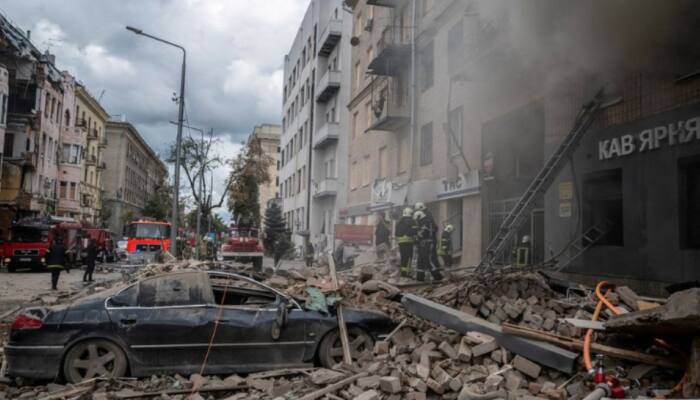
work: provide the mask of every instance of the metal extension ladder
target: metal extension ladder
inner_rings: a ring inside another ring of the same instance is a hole
[[[603,238],[609,232],[610,222],[608,221],[604,221],[587,229],[583,234],[568,243],[562,251],[555,257],[544,263],[551,265],[551,270],[557,272],[567,267],[583,253]]]
[[[492,267],[493,263],[504,249],[509,241],[525,221],[535,203],[538,196],[546,191],[578,146],[580,140],[594,120],[599,110],[616,103],[620,100],[603,103],[603,89],[601,88],[591,101],[584,105],[577,115],[572,129],[554,152],[547,160],[518,202],[501,224],[495,236],[489,244],[476,271],[486,271]]]

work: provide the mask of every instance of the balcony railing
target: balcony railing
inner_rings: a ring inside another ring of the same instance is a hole
[[[88,130],[87,139],[90,140],[97,140],[98,138],[98,133],[97,129],[90,129]]]
[[[376,79],[372,81],[371,118],[371,123],[367,131],[379,130],[377,131],[398,131],[409,124],[410,120],[407,91],[399,77],[394,77],[390,78]]]
[[[314,185],[313,197],[319,199],[317,198],[322,198],[332,196],[336,196],[338,188],[337,181],[335,178],[326,178]]]
[[[85,160],[86,165],[91,166],[97,165],[97,157],[95,156],[87,156]]]
[[[328,56],[333,50],[337,44],[340,40],[342,35],[342,20],[331,19],[322,32],[320,37],[318,49],[318,56]]]
[[[314,133],[313,144],[313,149],[319,149],[337,141],[339,137],[339,124],[336,122],[327,122],[319,129]]]
[[[409,61],[411,52],[410,39],[410,28],[394,26],[387,26],[382,33],[381,39],[377,42],[377,55],[371,61],[367,67],[367,72],[370,74],[386,76],[393,76],[397,75],[403,70],[407,69],[410,64]]]
[[[324,103],[331,99],[338,91],[340,87],[341,73],[340,71],[332,70],[327,70],[320,80],[317,87],[318,93],[316,97],[316,101],[319,102]]]

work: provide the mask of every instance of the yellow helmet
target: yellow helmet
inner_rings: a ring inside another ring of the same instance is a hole
[[[449,233],[453,231],[454,230],[454,226],[451,224],[447,224],[444,229],[445,231]]]
[[[415,206],[415,210],[418,211],[422,211],[426,209],[425,204],[422,202],[417,202]]]
[[[403,216],[406,217],[411,217],[413,214],[413,210],[409,207],[405,207],[403,211]]]

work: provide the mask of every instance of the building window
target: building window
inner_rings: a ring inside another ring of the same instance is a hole
[[[422,126],[421,130],[421,134],[420,161],[420,165],[424,166],[428,165],[432,163],[433,139],[433,128],[432,122]]]
[[[75,182],[71,182],[70,184],[69,199],[71,200],[75,200],[76,198],[76,191],[77,185]]]
[[[352,124],[353,122],[352,131],[352,138],[354,139],[356,138],[360,128],[359,129],[358,123],[359,125],[359,112],[357,111],[353,113]]]
[[[463,143],[463,109],[462,106],[450,111],[448,115],[449,128],[448,147],[448,152],[450,156],[455,156],[461,154],[461,151]]]
[[[67,195],[67,182],[63,181],[60,182],[59,194],[59,198],[64,199],[66,199]]]
[[[448,72],[452,74],[459,71],[463,60],[464,44],[463,23],[461,18],[456,24],[452,26],[448,32],[447,46],[448,60]]]
[[[7,106],[8,96],[4,94],[0,95],[2,99],[2,101],[0,105],[0,124],[4,125],[6,124],[7,112]]]
[[[696,249],[700,248],[700,156],[679,159],[679,176],[680,180],[679,185],[680,192],[679,197],[680,202],[679,206],[680,212],[680,230],[681,248],[686,249]]]
[[[370,157],[369,155],[365,155],[364,157],[362,169],[363,170],[362,181],[362,186],[367,186],[370,184],[371,178],[371,166]]]
[[[402,135],[399,139],[399,144],[398,148],[399,152],[398,157],[398,172],[402,173],[407,171],[409,166],[409,158],[410,146],[409,139],[410,139],[408,135]]]
[[[354,66],[353,69],[353,86],[354,90],[358,90],[360,86],[361,80],[362,78],[361,65],[360,61],[357,61]]]
[[[361,35],[363,27],[362,13],[358,12],[355,17],[354,29],[353,36],[359,37]]]
[[[5,136],[4,147],[3,151],[4,157],[13,157],[14,139],[14,134],[12,133],[6,133]]]
[[[350,184],[351,190],[355,190],[358,186],[358,178],[357,161],[353,161],[352,163],[352,167],[349,172],[350,174]]]
[[[419,54],[420,64],[420,77],[421,89],[424,91],[432,87],[433,86],[434,66],[434,45],[432,41],[422,49]]]
[[[584,232],[594,227],[600,228],[607,232],[593,245],[624,246],[623,202],[622,187],[622,169],[616,169],[591,173],[586,175],[583,182],[583,209]]]
[[[388,176],[388,163],[387,146],[384,146],[379,149],[378,154],[378,178],[384,178]]]

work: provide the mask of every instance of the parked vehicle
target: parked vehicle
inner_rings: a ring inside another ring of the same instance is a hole
[[[62,237],[64,245],[68,252],[68,261],[71,265],[80,263],[81,245],[81,240],[85,235],[79,222],[71,218],[53,216],[43,219],[24,219],[12,224],[9,238],[3,245],[4,262],[10,273],[22,268],[41,269],[46,268],[45,259],[46,252],[54,238],[58,236]]]
[[[87,228],[85,231],[87,237],[95,241],[98,252],[98,260],[102,262],[112,262],[116,261],[116,248],[110,231],[102,228]]]
[[[219,252],[218,258],[221,260],[231,260],[244,263],[252,262],[254,269],[258,270],[262,270],[263,256],[263,248],[261,240],[259,238],[259,232],[257,228],[237,226],[233,225],[229,231],[229,236],[224,240]]]
[[[68,382],[77,382],[102,375],[110,377],[179,373],[185,376],[199,372],[217,319],[217,332],[204,374],[225,374],[320,364],[328,368],[342,360],[342,353],[336,317],[332,312],[325,313],[310,310],[293,298],[273,288],[241,275],[215,271],[186,271],[147,278],[127,286],[96,294],[63,307],[26,309],[11,324],[8,344],[4,348],[8,376],[41,379],[55,379],[61,372]],[[348,328],[353,358],[373,349],[373,341],[384,338],[397,325],[383,313],[345,308],[344,317]]]
[[[154,262],[162,250],[170,248],[170,242],[171,226],[169,222],[146,219],[139,219],[128,224],[126,229],[127,243],[127,252],[129,261],[133,263],[148,262]]]

